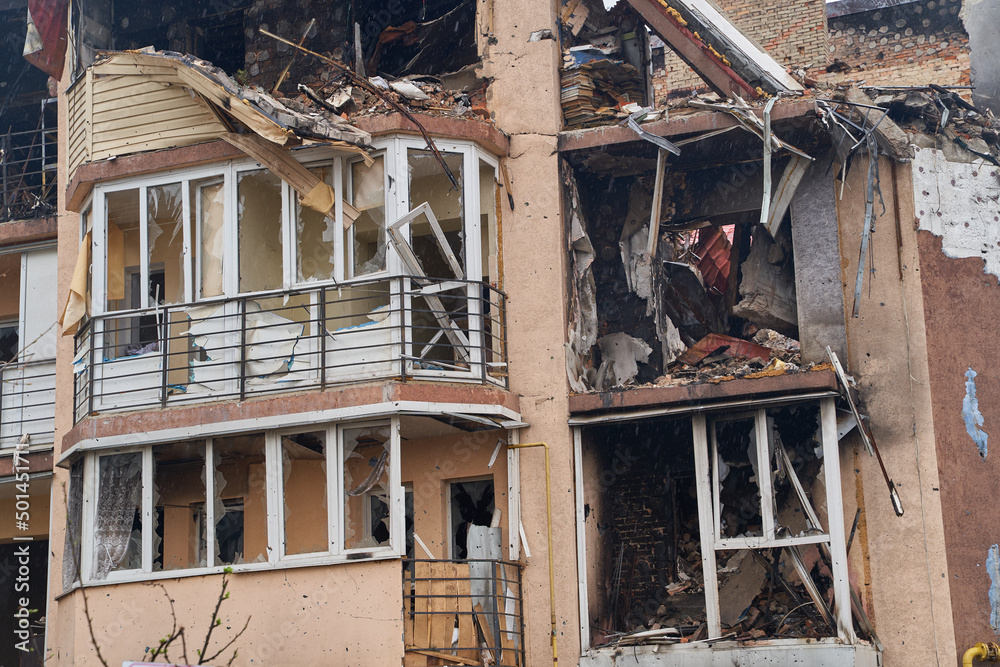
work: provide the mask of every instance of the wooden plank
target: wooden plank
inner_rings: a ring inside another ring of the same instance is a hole
[[[176,76],[175,70],[172,66],[145,64],[124,64],[118,58],[98,65],[94,68],[97,76],[139,76],[143,77],[160,76]]]
[[[124,121],[105,121],[96,116],[93,128],[95,135],[95,143],[104,142],[146,134],[163,135],[176,130],[193,130],[200,127],[209,126],[214,130],[223,126],[209,114],[200,117],[179,113],[184,110],[178,109],[173,118],[165,118],[157,122],[148,122],[145,118],[137,117],[132,120],[134,124]]]
[[[462,566],[463,572],[459,572],[460,578],[457,583],[458,640],[458,648],[457,655],[472,659],[479,659],[478,642],[475,627],[474,610],[472,606],[471,585],[468,576],[468,566]]]
[[[450,649],[455,625],[454,614],[459,610],[456,597],[458,590],[457,571],[454,563],[436,562],[431,564],[430,572],[434,580],[430,582],[429,591],[429,610],[431,614],[429,622],[429,644],[424,646],[437,650],[446,651]]]
[[[772,238],[776,235],[798,187],[803,177],[811,164],[810,160],[793,153],[778,183],[774,201],[770,207],[766,227]]]
[[[434,563],[419,561],[414,562],[415,569],[414,582],[414,613],[413,646],[420,647],[428,647],[430,635],[429,606],[429,600],[426,596],[430,593],[432,571],[431,567]]]
[[[407,648],[405,652],[420,654],[433,657],[444,661],[444,664],[458,664],[476,666],[482,665],[482,661],[455,656],[445,653],[434,651],[411,648]]]
[[[491,655],[495,652],[497,645],[495,641],[488,614],[486,613],[481,604],[476,604],[474,608],[476,622],[487,646]],[[498,657],[493,656],[495,663]]]

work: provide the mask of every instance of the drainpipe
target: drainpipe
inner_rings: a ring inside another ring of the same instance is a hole
[[[550,478],[549,446],[544,442],[534,442],[536,443],[508,444],[507,449],[518,449],[538,447],[543,447],[545,456],[545,469],[547,512],[547,526],[548,544],[547,542],[550,599],[551,623],[551,638],[553,667],[558,667],[557,646],[557,632],[555,602],[553,541],[552,534],[552,508]]]
[[[1000,644],[994,643],[983,643],[981,642],[966,651],[963,657],[963,667],[972,667],[976,659],[982,662],[995,663],[1000,662]]]

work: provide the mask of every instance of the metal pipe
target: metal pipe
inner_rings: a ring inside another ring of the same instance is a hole
[[[547,512],[547,543],[550,597],[551,631],[551,638],[553,667],[558,667],[557,646],[557,632],[555,602],[554,569],[554,547],[552,535],[552,512],[549,446],[544,442],[533,442],[535,443],[507,444],[507,449],[520,449],[538,447],[544,447]]]
[[[963,658],[963,667],[972,667],[976,659],[982,662],[995,663],[1000,662],[1000,644],[994,643],[984,643],[980,642],[965,652]]]

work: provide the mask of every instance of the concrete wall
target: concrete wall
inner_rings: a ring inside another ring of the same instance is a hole
[[[559,70],[561,54],[554,40],[527,42],[531,32],[547,28],[557,35],[556,2],[544,2],[490,3],[486,5],[496,44],[488,45],[484,63],[485,75],[496,77],[489,89],[488,104],[497,125],[511,136],[509,170],[515,211],[504,202],[502,222],[504,289],[511,296],[507,313],[511,391],[520,394],[521,417],[532,426],[520,432],[520,442],[546,441],[551,448],[554,545],[546,545],[545,472],[541,448],[519,451],[522,518],[532,555],[525,573],[524,600],[527,634],[528,664],[541,665],[551,662],[547,547],[555,549],[557,637],[560,661],[572,665],[579,650],[576,569],[572,555],[575,543],[572,442],[567,424],[568,400],[564,347],[567,323],[565,310],[567,270],[556,137],[561,125]]]
[[[928,363],[940,480],[957,655],[979,641],[995,641],[999,631],[997,602],[991,603],[991,586],[1000,586],[995,570],[991,576],[987,561],[990,548],[1000,542],[1000,516],[997,512],[996,483],[1000,462],[989,450],[988,436],[1000,419],[1000,379],[995,371],[996,359],[990,345],[982,342],[996,340],[996,322],[1000,320],[1000,301],[997,297],[998,249],[997,244],[1000,212],[991,197],[996,197],[999,169],[978,161],[962,163],[948,161],[940,150],[919,148],[914,162],[913,187],[916,202],[915,217],[920,229],[916,234],[922,272],[923,311],[930,354]]]
[[[885,158],[880,161],[881,191],[887,211],[876,204],[877,218],[867,267],[875,266],[875,274],[866,273],[858,318],[849,317],[853,307],[864,207],[867,160],[857,158],[847,178],[843,198],[837,201],[848,338],[848,371],[855,376],[888,472],[897,485],[906,514],[896,517],[877,461],[866,454],[854,434],[841,443],[846,526],[850,526],[857,505],[864,511],[850,556],[852,571],[885,649],[885,665],[954,664],[956,648],[949,587],[952,578],[946,561],[941,492],[938,476],[939,457],[934,442],[940,431],[933,414],[927,362],[929,331],[925,331],[923,295],[920,282],[926,271],[917,248],[909,165],[894,166]]]
[[[231,575],[229,582],[230,597],[221,606],[222,623],[215,631],[207,655],[216,652],[250,619],[247,631],[234,646],[240,651],[234,665],[398,665],[403,652],[401,571],[397,560]],[[144,649],[168,634],[172,626],[169,604],[162,588],[141,583],[88,588],[88,602],[96,639],[107,662],[113,665],[124,660],[141,660]],[[51,664],[83,666],[99,665],[91,642],[79,590],[50,607],[49,649],[52,653]],[[164,584],[175,605],[178,624],[184,626],[189,660],[197,660],[194,648],[200,648],[221,587],[221,575],[168,580]],[[180,652],[170,652],[171,660],[180,661]]]

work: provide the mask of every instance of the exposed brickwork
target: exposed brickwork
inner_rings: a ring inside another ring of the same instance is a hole
[[[875,11],[865,12],[830,19],[829,48],[831,60],[839,60],[851,67],[851,71],[833,73],[817,78],[832,82],[857,81],[864,80],[867,85],[925,85],[932,82],[941,85],[969,85],[971,69],[967,36],[959,16],[960,0],[926,0]]]
[[[717,0],[718,4],[733,22],[768,51],[778,62],[787,67],[800,68],[808,65],[823,67],[829,62],[826,43],[826,16],[824,0]],[[657,100],[661,100],[671,91],[677,91],[705,86],[699,76],[667,47],[664,51],[662,62],[657,58],[654,64],[654,89]]]

